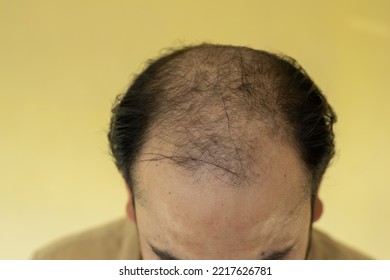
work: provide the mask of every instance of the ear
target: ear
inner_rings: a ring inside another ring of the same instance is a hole
[[[322,215],[323,211],[323,204],[321,200],[318,195],[319,194],[319,190],[323,179],[323,177],[321,177],[318,184],[315,195],[315,199],[313,209],[312,218],[312,222],[315,222],[319,220]]]
[[[316,195],[313,209],[312,222],[317,222],[315,221],[319,220],[322,215],[323,211],[323,204],[321,200],[318,196],[318,192]]]
[[[128,193],[128,199],[126,207],[126,212],[127,216],[131,222],[136,223],[135,206],[134,208],[133,199],[133,194],[130,187],[126,184],[126,188]]]

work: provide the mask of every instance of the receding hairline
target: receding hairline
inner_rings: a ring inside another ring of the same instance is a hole
[[[189,163],[184,161],[189,161],[188,157],[182,156],[183,157],[175,156],[175,145],[164,141],[159,137],[145,144],[140,157],[133,172],[136,185],[133,186],[135,197],[140,204],[146,207],[149,203],[148,192],[141,186],[144,186],[144,176],[140,176],[139,167],[148,168],[153,165],[157,165],[161,163],[170,164],[174,170],[174,174],[178,174],[188,179],[191,187],[203,189],[214,188],[228,188],[229,191],[245,192],[249,188],[265,188],[272,187],[265,182],[270,178],[267,170],[270,166],[271,161],[261,163],[261,159],[256,157],[257,162],[252,161],[244,178],[236,177],[242,174],[232,176],[230,171],[225,170],[225,166],[217,166],[212,162],[207,163],[195,160]],[[301,165],[298,154],[288,142],[286,142],[281,138],[270,133],[269,136],[260,135],[258,137],[264,140],[279,144],[291,150],[293,156],[296,160],[298,169],[302,170],[303,178],[295,185],[297,191],[295,201],[300,204],[310,198],[310,180],[305,172],[303,164]],[[259,144],[247,153],[254,155],[264,148]],[[159,187],[159,186],[147,184],[150,188]],[[295,205],[290,205],[291,209],[295,209]]]
[[[278,111],[277,89],[276,80],[280,78],[277,73],[273,73],[272,63],[279,58],[266,52],[254,50],[244,47],[204,45],[189,47],[172,53],[172,58],[167,60],[156,77],[161,89],[157,98],[159,102],[159,115],[151,124],[145,139],[145,144],[158,133],[162,139],[175,145],[177,149],[172,155],[156,154],[151,160],[169,160],[178,165],[187,168],[195,168],[205,164],[210,166],[214,165],[218,170],[225,170],[228,178],[238,185],[243,176],[243,166],[250,166],[242,161],[240,150],[244,149],[242,142],[246,141],[243,132],[247,129],[241,125],[252,118],[260,120],[267,126],[266,133],[282,135],[295,148],[287,132],[288,128],[286,122]],[[169,135],[162,133],[169,130]]]
[[[311,184],[311,194],[314,195],[321,178],[334,154],[334,137],[332,126],[336,120],[336,116],[319,89],[298,63],[293,59],[283,55],[239,46],[203,44],[169,51],[150,63],[143,72],[136,76],[127,91],[114,107],[108,136],[112,153],[116,164],[129,186],[133,178],[133,170],[142,149],[145,145],[151,132],[163,127],[170,129],[185,128],[194,128],[192,124],[202,118],[198,118],[199,108],[210,107],[219,101],[221,112],[217,117],[230,118],[239,109],[251,116],[267,122],[270,128],[275,132],[283,133],[286,140],[298,153]],[[178,147],[184,151],[193,151],[185,144],[193,141],[185,129],[177,134],[176,140],[183,139]],[[229,85],[242,95],[225,95],[226,91],[221,90],[221,80],[223,86]],[[230,74],[235,72],[235,79],[226,79],[226,75],[217,75],[218,71],[209,70],[219,68]],[[192,155],[179,159],[175,164],[180,165],[193,160]],[[219,154],[230,155],[234,153],[234,149],[220,149]],[[212,100],[208,99],[211,87],[219,89]],[[206,135],[206,144],[212,142],[216,133]],[[226,99],[228,106],[233,103],[236,110],[226,110]],[[194,143],[201,147],[201,155],[205,142]],[[228,143],[229,137],[221,137],[223,143]],[[209,131],[216,131],[213,126],[209,126]],[[276,94],[279,90],[284,91],[280,96]],[[234,65],[239,67],[223,67],[227,65]],[[210,64],[208,58],[215,62]],[[261,94],[256,96],[260,88]],[[240,71],[225,71],[231,69]],[[261,74],[256,76],[256,71]],[[203,162],[200,157],[198,162]]]

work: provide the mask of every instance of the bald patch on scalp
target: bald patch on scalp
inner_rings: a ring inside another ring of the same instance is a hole
[[[252,157],[254,150],[262,149],[258,139],[266,137],[275,137],[279,140],[287,141],[286,122],[278,111],[278,98],[276,85],[274,81],[278,79],[278,74],[271,71],[271,58],[265,52],[259,60],[259,54],[254,55],[250,49],[231,49],[222,47],[210,48],[199,48],[192,49],[169,61],[157,76],[157,80],[162,84],[161,94],[157,96],[160,115],[153,123],[146,138],[145,148],[151,145],[156,147],[155,152],[143,153],[141,161],[168,161],[191,173],[205,174],[197,171],[205,169],[218,179],[232,186],[239,187],[258,175],[258,167],[262,159]],[[168,151],[160,151],[160,147],[168,144],[172,148]]]

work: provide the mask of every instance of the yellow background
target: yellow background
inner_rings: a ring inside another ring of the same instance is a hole
[[[159,55],[164,48],[190,43],[211,42],[244,45],[289,54],[300,62],[323,90],[338,113],[339,121],[336,127],[338,153],[322,185],[321,194],[325,202],[325,213],[318,226],[340,239],[379,259],[390,259],[390,184],[390,1],[327,0],[277,1],[178,0],[150,1],[142,0],[112,1],[82,0],[63,1],[41,0],[32,1],[0,0],[0,259],[20,259],[29,258],[34,249],[56,238],[124,215],[126,196],[125,188],[108,154],[106,135],[111,106],[115,96],[125,90],[133,74],[141,70],[146,59]]]

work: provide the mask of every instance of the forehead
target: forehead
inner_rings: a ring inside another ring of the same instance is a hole
[[[168,160],[160,160],[152,161],[148,160],[148,154],[157,152],[155,145],[153,149],[145,149],[137,168],[137,188],[140,193],[138,201],[139,205],[137,217],[141,227],[153,228],[152,232],[161,232],[165,234],[166,242],[182,240],[183,243],[194,242],[194,246],[209,239],[214,249],[220,243],[224,247],[228,241],[232,247],[238,238],[243,243],[243,235],[247,244],[257,244],[260,238],[265,242],[272,242],[276,231],[289,231],[293,234],[294,221],[298,219],[307,197],[305,189],[307,185],[306,177],[298,156],[291,147],[283,143],[264,139],[261,144],[262,148],[253,152],[253,157],[258,159],[252,168],[251,178],[239,186],[233,185],[214,170],[210,172],[206,167],[196,170],[196,176],[188,170],[184,170]],[[165,147],[160,147],[159,154],[163,151]]]

